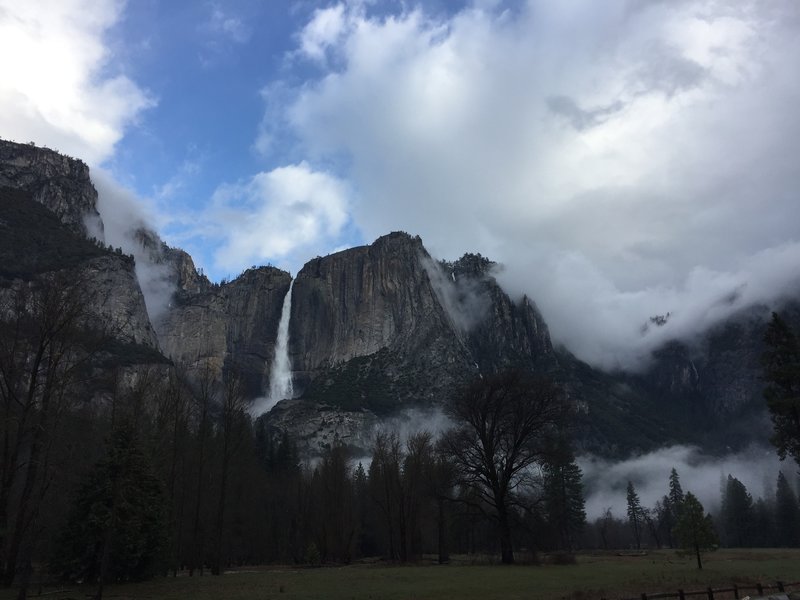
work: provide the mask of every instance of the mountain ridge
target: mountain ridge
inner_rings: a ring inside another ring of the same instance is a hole
[[[670,443],[698,443],[711,448],[765,439],[765,415],[758,377],[761,327],[766,309],[754,309],[750,321],[740,315],[705,333],[701,352],[677,340],[660,347],[644,373],[605,373],[593,368],[552,343],[547,325],[532,298],[511,299],[495,279],[497,265],[484,256],[469,253],[454,261],[434,261],[418,236],[393,231],[369,244],[309,260],[294,278],[288,346],[298,398],[285,400],[265,418],[271,427],[297,432],[312,453],[338,440],[359,440],[362,445],[379,422],[410,409],[434,409],[466,382],[483,374],[517,367],[554,378],[561,384],[576,408],[576,438],[583,451],[620,456]],[[286,272],[270,266],[248,269],[230,282],[212,283],[196,269],[190,254],[164,244],[156,233],[137,225],[129,232],[139,281],[133,275],[134,260],[118,252],[113,254],[119,265],[109,270],[128,274],[117,283],[106,282],[139,307],[132,337],[154,348],[195,376],[209,367],[218,380],[233,372],[240,376],[248,399],[263,396],[269,388],[282,304],[293,278]],[[0,141],[0,183],[47,207],[74,235],[87,236],[86,219],[96,219],[103,231],[96,205],[97,197],[85,164],[45,149]],[[149,318],[141,317],[145,272],[158,284],[149,293],[163,296],[157,313],[148,303]],[[7,272],[7,280],[27,274]],[[791,318],[800,322],[800,311],[794,310]]]

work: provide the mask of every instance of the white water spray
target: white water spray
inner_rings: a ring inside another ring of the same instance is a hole
[[[270,373],[270,387],[268,396],[255,401],[252,411],[254,415],[259,415],[269,411],[281,400],[290,398],[294,395],[291,364],[288,351],[289,333],[289,325],[291,314],[291,302],[294,280],[292,280],[283,302],[279,324],[272,367]]]

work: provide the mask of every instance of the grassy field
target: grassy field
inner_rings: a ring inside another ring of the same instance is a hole
[[[113,600],[144,599],[236,600],[301,599],[357,600],[368,599],[466,599],[483,600],[496,599],[587,599],[614,598],[682,589],[691,590],[751,583],[800,582],[800,550],[771,550],[725,550],[707,555],[704,571],[698,571],[692,559],[680,557],[670,551],[651,552],[647,556],[581,555],[576,565],[505,566],[465,564],[408,566],[360,565],[311,569],[286,567],[233,571],[222,577],[202,576],[159,579],[145,583],[109,586],[105,597]],[[93,592],[93,588],[74,586],[62,591],[48,590],[47,599],[84,599]],[[16,597],[12,593],[0,594],[3,599]]]

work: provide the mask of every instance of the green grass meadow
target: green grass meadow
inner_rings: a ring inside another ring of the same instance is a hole
[[[105,599],[269,600],[319,599],[334,600],[391,599],[460,599],[479,600],[502,599],[596,599],[640,596],[642,592],[653,593],[683,589],[687,591],[756,583],[773,584],[777,581],[800,582],[800,550],[767,549],[763,550],[726,550],[707,554],[704,570],[698,571],[692,557],[681,557],[670,551],[654,551],[645,556],[620,556],[611,553],[579,555],[577,565],[469,565],[465,564],[397,566],[359,564],[350,566],[313,568],[271,567],[231,571],[220,577],[205,576],[162,578],[143,583],[107,586]],[[83,599],[93,594],[94,586],[66,586],[62,589],[43,589],[48,599]],[[16,597],[9,591],[0,598]],[[39,591],[32,588],[31,597]]]

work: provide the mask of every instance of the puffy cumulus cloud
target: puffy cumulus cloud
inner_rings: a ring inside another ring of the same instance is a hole
[[[214,194],[206,219],[215,225],[215,234],[224,240],[214,257],[219,268],[235,271],[270,260],[291,268],[301,264],[310,256],[322,252],[333,244],[347,223],[349,190],[343,182],[326,172],[314,171],[306,162],[259,173],[246,182],[220,186]]]
[[[339,4],[323,9],[316,9],[311,19],[302,30],[299,36],[299,49],[304,57],[319,61],[324,61],[327,48],[335,44],[343,33],[345,25],[345,8],[343,4]]]
[[[677,470],[684,493],[690,491],[698,497],[707,510],[716,511],[720,505],[722,483],[731,475],[740,480],[754,497],[773,498],[779,469],[788,475],[794,467],[789,463],[780,463],[772,448],[755,447],[722,457],[707,456],[690,446],[673,446],[618,462],[614,462],[590,456],[581,457],[578,461],[584,474],[584,483],[586,491],[586,512],[590,519],[599,518],[609,507],[617,518],[625,518],[627,481],[633,482],[643,506],[651,508],[668,493],[668,481],[672,467]]]
[[[117,0],[44,0],[33,2],[0,0],[0,53],[4,58],[0,64],[0,130],[5,137],[24,142],[32,140],[39,144],[45,144],[96,165],[109,158],[125,130],[142,110],[154,105],[153,99],[124,74],[112,71],[112,54],[105,40],[106,33],[120,18],[124,2]]]
[[[797,282],[800,169],[800,68],[800,5],[794,2],[687,0],[672,2],[553,2],[533,0],[518,4],[479,2],[448,16],[434,16],[421,7],[387,15],[366,11],[363,3],[339,3],[314,13],[299,37],[299,53],[318,63],[323,74],[293,90],[276,120],[289,129],[310,160],[336,161],[359,194],[352,207],[353,220],[368,239],[399,228],[421,234],[432,253],[448,258],[476,250],[506,264],[503,284],[514,294],[528,293],[541,307],[554,337],[589,362],[606,367],[638,364],[662,338],[697,330],[728,313],[724,299],[736,296],[734,304],[773,298]],[[648,316],[671,312],[667,326],[641,333]]]

